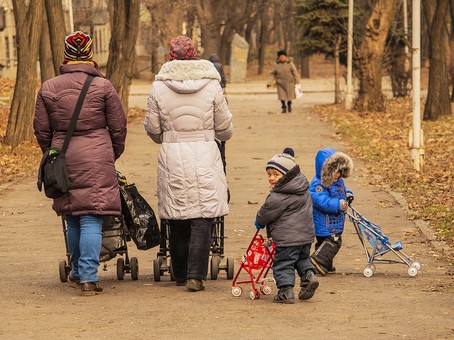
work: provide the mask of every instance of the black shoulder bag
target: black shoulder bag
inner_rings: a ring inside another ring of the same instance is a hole
[[[94,77],[89,75],[84,84],[79,97],[70,122],[66,135],[62,149],[60,150],[56,148],[52,147],[44,152],[38,171],[38,180],[37,185],[39,191],[42,191],[42,185],[44,184],[45,195],[50,198],[56,198],[61,196],[67,192],[70,186],[70,182],[68,177],[65,159],[65,154],[76,125],[86,94]]]

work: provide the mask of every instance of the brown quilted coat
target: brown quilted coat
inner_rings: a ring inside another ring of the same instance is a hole
[[[300,82],[300,76],[290,56],[286,61],[282,62],[277,59],[275,66],[271,74],[274,80],[277,87],[278,99],[282,101],[291,101],[296,99],[295,90],[295,84]]]
[[[88,91],[66,154],[66,161],[70,183],[70,189],[68,193],[54,200],[53,208],[58,215],[64,214],[73,215],[93,214],[102,215],[119,215],[121,211],[120,196],[115,166],[115,161],[124,152],[126,133],[126,117],[119,98],[110,81],[104,78],[95,67],[85,64],[70,64],[59,67],[61,75],[44,82],[37,96],[34,124],[35,135],[43,152],[51,147],[61,148],[75,105],[88,74],[95,76]]]

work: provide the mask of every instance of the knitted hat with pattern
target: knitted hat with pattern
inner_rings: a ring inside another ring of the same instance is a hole
[[[285,174],[295,166],[297,165],[294,159],[294,150],[288,147],[284,149],[282,153],[274,155],[268,162],[266,166],[266,169],[271,168],[278,170],[280,172],[285,175]]]
[[[78,31],[66,36],[65,41],[64,62],[73,61],[91,61],[93,56],[92,45],[93,40],[91,36],[86,34],[81,31]]]
[[[169,61],[176,60],[195,60],[197,56],[197,51],[195,47],[194,43],[189,37],[183,36],[179,36],[174,38],[170,41],[169,54]]]

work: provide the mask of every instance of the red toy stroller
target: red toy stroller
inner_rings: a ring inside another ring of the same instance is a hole
[[[268,295],[272,292],[271,287],[266,284],[268,280],[266,277],[273,264],[275,249],[275,244],[269,239],[265,240],[263,236],[257,230],[249,245],[243,258],[239,261],[240,267],[233,280],[232,285],[232,296],[239,297],[242,293],[242,288],[236,285],[247,283],[251,283],[252,288],[249,295],[252,300],[260,298],[260,294]],[[248,273],[250,279],[238,280],[239,275],[243,269]],[[260,289],[256,289],[258,285]]]

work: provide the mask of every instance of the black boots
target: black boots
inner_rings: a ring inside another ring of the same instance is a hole
[[[319,283],[314,272],[312,270],[308,270],[305,275],[301,278],[301,285],[300,283],[301,288],[299,293],[298,296],[299,300],[308,300],[312,298],[315,292],[319,285]]]
[[[288,112],[291,113],[292,111],[292,105],[291,107],[292,103],[293,102],[289,101],[287,102]]]
[[[287,106],[285,101],[281,101],[282,114],[283,113],[287,113],[287,110],[290,114],[292,111],[292,102],[290,101],[287,102]]]
[[[336,255],[341,247],[342,242],[341,237],[326,237],[323,241],[318,247],[316,244],[316,250],[311,256],[311,261],[317,270],[318,273],[324,276],[329,272],[333,272],[335,270],[333,266],[333,260]]]
[[[277,294],[273,298],[273,302],[278,303],[290,304],[294,304],[294,297],[293,286],[286,286],[279,289]]]

